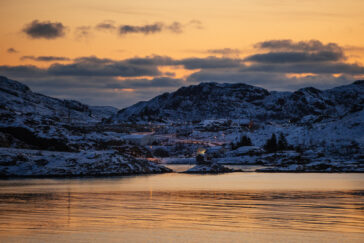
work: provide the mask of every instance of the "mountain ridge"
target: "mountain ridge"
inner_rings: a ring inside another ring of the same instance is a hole
[[[59,99],[34,92],[26,85],[17,81],[9,79],[3,76],[0,76],[0,96],[2,99],[0,103],[1,122],[14,125],[14,123],[23,123],[24,119],[31,120],[35,122],[40,122],[45,119],[54,122],[76,122],[80,123],[95,122],[99,122],[103,119],[110,117],[114,113],[116,113],[117,109],[110,106],[90,106],[75,100]],[[3,119],[9,119],[7,121]]]
[[[79,171],[83,171],[81,175],[100,175],[168,172],[169,170],[147,159],[151,158],[159,160],[159,156],[167,156],[166,161],[195,161],[196,152],[203,145],[214,163],[225,164],[255,164],[270,166],[262,172],[319,172],[363,172],[364,120],[364,82],[359,80],[351,84],[325,90],[308,87],[291,92],[268,91],[262,88],[244,84],[203,83],[179,89],[175,92],[162,94],[146,102],[140,102],[109,117],[107,113],[97,117],[93,108],[77,101],[57,99],[32,92],[27,85],[1,77],[0,82],[0,148],[0,176],[40,176],[79,175]],[[280,155],[267,149],[266,143],[275,134],[286,139],[286,151],[278,151]],[[248,137],[251,145],[247,147],[241,142],[244,137]],[[104,112],[105,108],[99,107],[100,112]]]
[[[162,122],[184,120],[188,121],[209,119],[228,118],[235,119],[242,118],[246,118],[258,120],[264,120],[269,119],[274,120],[295,121],[305,116],[312,115],[316,116],[336,118],[341,117],[348,112],[362,110],[364,106],[364,80],[359,80],[347,85],[339,86],[331,89],[323,90],[317,89],[313,87],[307,87],[299,89],[293,92],[281,91],[269,91],[263,88],[241,83],[236,83],[232,84],[226,83],[222,84],[218,83],[202,83],[180,88],[174,92],[161,94],[148,101],[139,102],[131,106],[118,111],[109,121],[114,123],[127,121],[131,122],[150,121],[155,121]]]

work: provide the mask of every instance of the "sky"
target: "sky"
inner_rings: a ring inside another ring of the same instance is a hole
[[[122,108],[143,100],[148,100],[161,93],[174,91],[180,87],[206,82],[235,83],[240,82],[258,86],[271,90],[282,90],[293,91],[299,88],[310,86],[323,89],[349,84],[358,79],[364,79],[364,0],[358,0],[223,0],[186,0],[182,1],[168,0],[61,0],[2,0],[0,4],[0,75],[25,83],[34,91],[59,98],[74,99],[93,105],[109,105]]]

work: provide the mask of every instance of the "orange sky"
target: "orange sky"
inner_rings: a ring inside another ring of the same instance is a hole
[[[212,54],[206,50],[227,48],[238,49],[242,58],[257,52],[253,45],[261,41],[287,39],[298,41],[318,40],[325,44],[332,42],[343,48],[346,58],[345,63],[364,64],[364,16],[362,12],[364,8],[364,0],[307,0],[303,1],[289,0],[188,0],[182,1],[160,0],[105,0],[101,1],[91,0],[13,0],[11,1],[0,1],[0,65],[10,66],[25,65],[34,65],[45,68],[55,62],[42,62],[20,58],[24,56],[58,56],[71,58],[90,56],[120,60],[136,56],[141,57],[153,55],[167,56],[177,59],[192,57],[206,57]],[[183,28],[181,33],[164,30],[159,33],[146,35],[141,33],[122,35],[118,34],[118,29],[111,31],[102,31],[95,29],[96,25],[107,20],[118,28],[122,25],[143,26],[159,22],[167,26],[179,21]],[[22,31],[26,25],[35,20],[62,23],[65,27],[65,36],[53,39],[31,38]],[[177,78],[185,77],[194,71],[186,71],[182,69],[175,71]],[[79,27],[86,29],[89,35],[80,37],[77,33]],[[8,48],[12,48],[17,51],[9,53]]]
[[[237,48],[249,52],[253,44],[257,42],[272,39],[285,39],[302,40],[317,39],[323,42],[334,42],[346,47],[361,47],[364,39],[364,17],[362,13],[364,6],[364,0],[312,0],[305,1],[283,0],[258,0],[254,1],[234,0],[187,0],[183,1],[151,0],[130,1],[108,0],[101,1],[91,0],[64,0],[60,1],[48,0],[13,0],[0,2],[1,59],[0,64],[11,65],[30,63],[18,60],[20,55],[45,55],[74,57],[95,55],[99,57],[107,57],[117,59],[135,56],[144,56],[154,54],[176,57],[200,56],[207,55],[202,50],[221,48]],[[158,21],[168,23],[175,21],[186,23],[192,20],[198,20],[202,22],[203,29],[187,28],[182,34],[168,33],[163,33],[156,35],[132,35],[121,37],[114,33],[102,32],[91,33],[89,38],[79,40],[75,37],[74,29],[80,26],[93,26],[105,20],[113,20],[117,24],[126,24],[137,25],[150,24]],[[68,28],[66,37],[54,40],[32,40],[20,31],[25,25],[35,19],[61,22]],[[352,60],[363,61],[363,50],[354,50]],[[12,47],[20,52],[16,55],[9,54],[4,51]]]

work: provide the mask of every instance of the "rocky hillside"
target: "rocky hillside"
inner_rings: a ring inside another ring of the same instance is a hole
[[[12,177],[16,176],[27,177],[59,177],[82,176],[103,176],[120,175],[141,174],[160,173],[171,172],[171,170],[160,165],[141,159],[136,159],[130,156],[118,153],[117,151],[82,151],[77,153],[71,152],[61,152],[43,151],[7,148],[0,148],[0,177]]]
[[[120,138],[123,134],[115,132],[106,132],[103,126],[99,123],[102,119],[107,118],[116,113],[117,109],[112,107],[97,107],[89,106],[73,100],[61,100],[32,92],[27,86],[16,81],[10,80],[4,77],[0,77],[0,177],[27,176],[41,177],[46,176],[101,176],[158,173],[171,172],[167,168],[141,158],[141,154],[145,151],[137,146],[128,146]]]
[[[57,123],[79,123],[98,122],[116,113],[117,109],[113,107],[97,107],[89,106],[73,100],[64,100],[58,99],[32,92],[29,87],[19,82],[0,76],[0,124],[4,125],[19,126],[23,125],[31,127],[33,125],[45,125]]]
[[[357,81],[349,85],[342,86],[327,90],[321,90],[311,87],[300,89],[294,92],[270,92],[262,88],[240,83],[234,84],[202,83],[198,85],[183,87],[172,93],[166,93],[156,97],[146,102],[140,102],[132,106],[119,111],[110,121],[115,123],[127,121],[135,122],[140,121],[200,121],[200,120],[225,118],[232,119],[252,119],[256,121],[271,121],[297,123],[310,121],[311,122],[317,122],[323,120],[337,119],[356,112],[363,110],[364,104],[364,81]]]

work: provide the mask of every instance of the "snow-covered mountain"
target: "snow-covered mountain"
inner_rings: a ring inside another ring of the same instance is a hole
[[[171,171],[160,165],[156,165],[153,161],[195,161],[196,153],[204,148],[211,162],[222,164],[251,164],[269,166],[265,171],[287,171],[364,172],[364,166],[364,81],[357,81],[351,84],[327,90],[319,90],[311,87],[300,89],[294,92],[270,92],[262,88],[244,84],[227,84],[207,83],[181,88],[175,92],[162,94],[146,102],[141,102],[115,113],[116,109],[108,107],[91,107],[76,101],[56,99],[32,92],[26,85],[0,76],[0,148],[0,176],[39,176],[100,175],[158,173]],[[285,137],[287,145],[283,149],[275,151],[266,149],[266,145],[273,133]],[[251,148],[242,142],[242,136],[250,137]]]
[[[59,122],[76,123],[81,123],[98,122],[105,118],[109,117],[117,112],[117,109],[113,107],[107,107],[89,106],[73,100],[64,100],[58,99],[32,92],[29,87],[19,82],[0,76],[0,123],[15,126],[15,125],[38,124],[51,124]]]
[[[157,173],[171,172],[171,170],[162,166],[144,159],[139,155],[146,151],[136,146],[126,145],[120,138],[122,134],[115,132],[106,132],[99,124],[102,119],[107,118],[116,113],[117,109],[113,107],[97,106],[88,106],[77,101],[57,99],[33,92],[25,84],[0,76],[0,177],[27,176],[100,176],[134,174]]]
[[[140,102],[132,106],[119,111],[112,119],[112,122],[121,122],[130,121],[134,122],[143,121],[195,121],[224,118],[231,119],[251,119],[257,121],[278,121],[294,123],[309,122],[316,122],[329,119],[338,119],[353,113],[363,110],[364,104],[364,81],[357,81],[349,85],[342,86],[326,90],[319,90],[313,87],[303,88],[293,92],[278,92],[274,91],[270,92],[262,88],[240,83],[234,84],[203,83],[181,88],[174,92],[163,94],[145,102]]]

